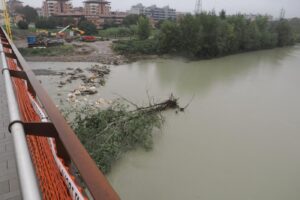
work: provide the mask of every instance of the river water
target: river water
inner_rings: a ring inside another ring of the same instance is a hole
[[[148,103],[147,90],[151,96],[163,100],[171,93],[180,98],[180,104],[185,105],[191,101],[191,103],[185,112],[176,114],[173,110],[165,113],[166,120],[162,130],[154,132],[154,145],[153,150],[146,152],[141,149],[127,153],[121,160],[116,163],[108,177],[112,185],[124,200],[266,200],[300,200],[300,104],[300,46],[247,53],[209,60],[190,62],[180,59],[163,59],[142,61],[127,65],[114,67],[104,88],[100,89],[99,95],[104,98],[114,98],[118,94],[139,103]],[[30,63],[35,67],[50,67],[52,63]],[[57,99],[56,92],[50,84],[45,84],[53,97]],[[56,63],[57,66],[66,64]]]

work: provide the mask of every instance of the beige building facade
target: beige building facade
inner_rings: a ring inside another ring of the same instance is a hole
[[[65,1],[64,1],[47,0],[43,2],[42,11],[43,16],[48,17],[55,15],[63,14],[67,13],[71,13],[72,11],[72,6],[71,2]]]

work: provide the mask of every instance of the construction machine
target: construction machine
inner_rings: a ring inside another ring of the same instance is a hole
[[[57,34],[58,36],[62,38],[66,37],[66,31],[69,31],[70,34],[69,35],[70,37],[74,37],[74,35],[82,35],[86,33],[84,31],[79,29],[79,28],[73,26],[73,25],[69,25],[65,27],[60,30]]]

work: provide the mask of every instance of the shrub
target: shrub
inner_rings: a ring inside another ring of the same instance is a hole
[[[28,23],[26,21],[22,20],[18,22],[17,25],[20,29],[28,29]]]
[[[150,23],[148,18],[141,16],[140,18],[139,16],[138,24],[138,28],[137,33],[140,40],[144,40],[149,38],[151,31]]]
[[[154,39],[140,40],[118,41],[114,43],[113,48],[116,51],[122,54],[155,54],[159,53],[158,47],[159,48],[157,39],[153,38]]]
[[[79,28],[80,29],[86,32],[84,33],[87,35],[92,35],[97,33],[97,30],[96,25],[91,22],[86,20],[81,20],[83,21],[80,21],[78,26]]]

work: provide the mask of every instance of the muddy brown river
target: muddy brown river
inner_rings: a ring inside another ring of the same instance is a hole
[[[166,120],[162,130],[154,132],[154,145],[153,150],[146,152],[140,149],[128,153],[114,165],[112,171],[108,176],[109,181],[124,200],[300,200],[300,59],[300,46],[246,53],[209,60],[188,62],[182,59],[169,59],[147,60],[121,66],[113,67],[105,86],[99,89],[98,96],[109,99],[115,99],[117,94],[141,104],[148,101],[146,90],[152,96],[162,100],[172,93],[180,98],[180,104],[184,105],[193,100],[185,112],[177,114],[173,111],[164,112]],[[39,76],[45,87],[59,105],[59,99],[65,99],[69,88],[57,89],[56,85],[57,79],[53,77]],[[63,70],[64,67],[86,67],[90,63],[29,63],[36,69],[47,68]],[[58,91],[62,96],[57,96]]]

